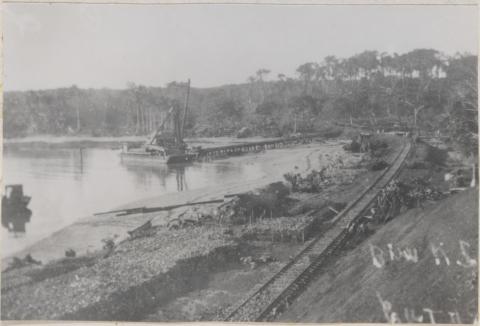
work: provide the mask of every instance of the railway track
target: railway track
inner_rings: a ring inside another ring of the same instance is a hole
[[[308,241],[300,252],[271,278],[247,297],[247,299],[232,307],[227,313],[226,321],[270,321],[283,310],[306,288],[308,284],[324,265],[327,259],[338,249],[343,245],[356,221],[362,216],[362,212],[369,207],[380,191],[398,174],[410,151],[411,146],[410,142],[406,141],[389,166],[378,176],[376,180],[332,220],[332,226],[325,232]]]

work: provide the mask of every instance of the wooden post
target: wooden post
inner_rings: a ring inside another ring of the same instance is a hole
[[[188,79],[187,84],[187,92],[185,98],[184,109],[183,120],[181,126],[181,136],[183,140],[184,134],[184,129],[187,117],[188,111],[188,105],[190,93],[190,79]]]
[[[79,148],[80,158],[80,173],[83,174],[83,148],[81,147]]]

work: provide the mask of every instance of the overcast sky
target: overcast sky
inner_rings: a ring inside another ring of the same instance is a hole
[[[347,57],[367,49],[402,53],[417,48],[434,48],[451,55],[457,52],[477,53],[477,8],[470,6],[291,6],[253,5],[95,5],[59,4],[4,4],[4,90],[44,89],[77,85],[83,88],[125,88],[128,81],[151,86],[164,86],[167,82],[191,79],[193,87],[204,87],[243,82],[259,68],[269,68],[273,78],[280,72],[292,77],[298,65],[311,61],[319,62],[327,55]]]

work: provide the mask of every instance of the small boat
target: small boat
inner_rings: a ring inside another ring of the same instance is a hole
[[[128,144],[124,144],[122,150],[121,154],[122,159],[133,160],[154,160],[162,163],[171,164],[188,163],[197,159],[198,154],[193,150],[188,148],[187,144],[183,141],[184,133],[184,128],[187,116],[188,108],[188,101],[190,90],[190,80],[188,80],[187,87],[187,91],[184,109],[183,117],[180,116],[181,114],[179,107],[171,107],[162,123],[143,146],[135,148],[129,148]],[[169,132],[166,127],[167,122],[173,122],[173,132]]]
[[[2,216],[5,212],[8,215],[15,215],[9,213],[14,213],[19,210],[24,209],[27,207],[31,199],[31,196],[24,196],[23,191],[23,185],[19,184],[14,184],[10,185],[5,185],[5,193],[2,198]]]
[[[15,233],[25,233],[25,224],[30,221],[31,214],[31,210],[27,208],[27,207],[32,197],[23,195],[23,186],[20,184],[5,185],[5,192],[2,198],[2,226]]]

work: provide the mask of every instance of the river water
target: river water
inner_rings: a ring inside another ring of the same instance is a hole
[[[234,162],[212,163],[197,163],[186,166],[169,166],[153,162],[141,164],[122,162],[118,150],[99,148],[81,149],[32,149],[9,148],[4,150],[3,163],[3,184],[23,184],[24,194],[32,197],[29,207],[32,212],[30,220],[25,226],[25,233],[20,229],[13,230],[2,227],[2,258],[24,248],[83,217],[97,212],[109,210],[123,204],[149,197],[170,193],[191,190],[220,184],[240,179],[252,180],[263,176],[265,167],[260,164],[242,165]]]

